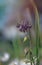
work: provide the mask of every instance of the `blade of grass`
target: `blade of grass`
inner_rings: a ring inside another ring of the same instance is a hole
[[[34,2],[35,1],[30,2],[32,3],[32,8],[33,6],[35,17],[35,25],[36,37],[36,55],[38,59],[39,54],[39,50],[40,40],[40,21],[39,23],[40,19],[39,21],[39,16],[37,8]],[[37,65],[39,65],[39,60],[37,60]]]
[[[40,21],[39,23],[40,19],[39,21],[39,16],[37,8],[35,4],[34,3],[35,8],[35,12],[34,10],[35,16],[35,24],[36,36],[36,53],[37,59],[39,56],[39,51],[40,39]],[[37,65],[39,65],[39,58],[37,61]]]
[[[13,54],[14,52],[14,57],[17,58],[19,58],[20,51],[19,46],[18,40],[13,40],[14,51]]]

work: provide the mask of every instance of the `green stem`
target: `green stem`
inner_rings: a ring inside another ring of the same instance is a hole
[[[31,35],[31,31],[30,27],[28,31],[29,33],[29,38],[30,44],[30,48],[29,53],[30,51],[29,55],[30,54],[31,65],[32,65],[32,51],[31,53],[32,45],[32,40]]]
[[[32,46],[32,44],[31,33],[31,29],[29,29],[29,34],[30,46],[30,50]]]
[[[36,53],[37,59],[39,55],[39,51],[40,39],[40,25],[38,12],[37,8],[34,2],[33,3],[34,10],[35,16],[35,24],[36,36]],[[37,61],[37,65],[39,65],[39,58]]]
[[[40,39],[40,28],[39,17],[38,12],[36,7],[35,14],[35,23],[36,35],[36,54],[37,58],[39,57],[39,51]],[[37,65],[39,65],[39,60],[38,58],[37,61]]]

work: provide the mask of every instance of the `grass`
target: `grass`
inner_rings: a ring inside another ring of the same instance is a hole
[[[14,51],[9,43],[5,42],[2,41],[2,42],[0,42],[0,51],[3,54],[3,52],[8,52],[11,56],[10,60],[7,63],[5,63],[7,65],[9,62],[10,61],[16,57],[20,57],[20,58],[23,58],[24,57],[24,48],[25,48],[25,45],[27,43],[28,46],[28,43],[27,42],[29,41],[25,42],[25,43],[21,43],[18,39],[16,39],[13,41],[13,45],[14,45]],[[36,55],[36,46],[33,46],[32,51],[33,51],[33,56],[35,56]],[[39,52],[41,52],[42,48],[39,48]],[[41,54],[39,53],[39,55],[41,57]],[[29,47],[29,46],[28,47]]]
[[[9,43],[5,42],[2,41],[0,42],[0,52],[2,52],[0,54],[2,53],[3,54],[4,52],[7,52],[10,53],[11,59],[10,60],[13,59],[17,57],[17,58],[23,58],[24,57],[24,48],[27,46],[29,47],[29,42],[27,41],[24,43],[21,41],[22,39],[15,39],[12,41],[12,44],[13,44],[13,49]],[[37,56],[38,59],[38,55],[40,57],[42,56],[41,54],[42,54],[41,50],[42,50],[42,48],[40,48],[41,39],[42,39],[42,37],[40,37],[40,22],[39,22],[39,14],[38,14],[38,11],[36,7],[35,4],[32,4],[34,8],[34,13],[35,13],[35,32],[36,32],[36,44],[33,43],[33,46],[32,46],[33,48],[32,49],[33,56]],[[37,60],[37,65],[39,65],[39,62],[38,62],[39,60]],[[32,40],[35,40],[32,38]],[[34,41],[35,42],[35,41]],[[41,54],[40,53],[41,53]]]

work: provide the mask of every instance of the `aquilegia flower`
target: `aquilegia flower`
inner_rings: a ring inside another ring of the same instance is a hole
[[[18,23],[16,27],[19,28],[19,31],[24,32],[25,32],[33,26],[31,25],[26,21],[27,22],[23,21],[23,23]]]

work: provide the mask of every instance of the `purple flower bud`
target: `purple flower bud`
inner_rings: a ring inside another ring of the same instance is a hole
[[[18,29],[20,30],[18,31],[25,32],[25,29],[21,28],[22,29]]]
[[[27,23],[29,22],[23,22],[19,24],[18,23],[17,28],[19,28],[19,31],[24,32],[25,32],[30,28],[33,26]]]

